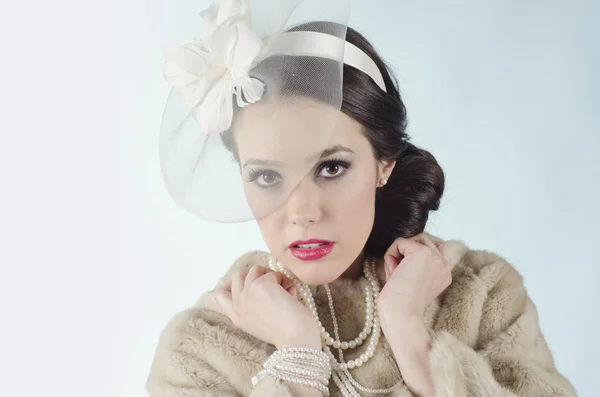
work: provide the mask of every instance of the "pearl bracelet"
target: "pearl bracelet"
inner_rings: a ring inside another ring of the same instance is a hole
[[[329,396],[329,392],[328,385],[332,372],[329,356],[321,350],[304,347],[289,347],[275,351],[264,364],[262,370],[251,379],[254,386],[264,377],[269,375],[284,381],[298,384],[318,389],[326,396]]]

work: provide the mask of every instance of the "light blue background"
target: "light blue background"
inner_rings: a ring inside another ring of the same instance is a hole
[[[50,2],[1,2],[0,14],[2,134],[0,160],[4,187],[2,268],[0,291],[5,325],[2,329],[2,387],[12,396],[145,396],[144,385],[159,333],[173,314],[189,305],[215,282],[238,255],[264,246],[254,224],[218,225],[203,223],[177,207],[169,198],[159,176],[157,137],[162,109],[169,87],[160,74],[165,48],[197,34],[198,14],[209,2],[152,0],[89,2],[62,0]],[[593,397],[600,391],[599,336],[600,266],[599,251],[600,151],[600,7],[591,1],[356,1],[350,24],[365,34],[395,69],[408,110],[413,141],[434,153],[446,171],[448,184],[441,210],[431,218],[429,230],[443,238],[460,238],[472,247],[496,251],[513,263],[524,276],[529,293],[538,306],[541,326],[561,371],[576,385],[580,396]]]

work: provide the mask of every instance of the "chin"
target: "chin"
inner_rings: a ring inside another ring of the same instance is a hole
[[[308,285],[322,285],[330,283],[336,280],[341,274],[332,270],[335,268],[335,261],[309,261],[301,262],[296,259],[288,268],[304,283]]]

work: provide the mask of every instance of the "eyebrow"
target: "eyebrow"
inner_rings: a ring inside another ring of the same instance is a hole
[[[342,145],[339,144],[326,149],[321,152],[311,156],[308,158],[307,162],[311,163],[318,159],[322,159],[337,153],[341,152],[354,153],[352,150]],[[258,159],[250,158],[244,163],[243,168],[247,167],[249,165],[260,165],[264,166],[269,165],[282,165],[284,161]]]

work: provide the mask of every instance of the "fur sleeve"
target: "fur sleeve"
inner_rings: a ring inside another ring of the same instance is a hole
[[[211,292],[206,292],[195,306],[180,313],[173,318],[161,334],[154,358],[146,384],[146,389],[151,397],[292,397],[289,387],[285,383],[266,376],[256,387],[252,386],[250,379],[262,368],[262,364],[273,350],[272,346],[237,329],[225,315],[219,312],[218,306],[212,297]],[[230,277],[235,271],[250,266],[258,253],[250,253],[240,258],[230,269],[224,279]]]
[[[514,268],[501,257],[485,251],[470,251],[453,271],[455,281],[442,296],[442,306],[432,334],[432,345],[430,353],[430,366],[437,397],[548,397],[575,397],[576,393],[570,382],[557,371],[552,355],[540,330],[536,307],[527,295],[521,277]]]

